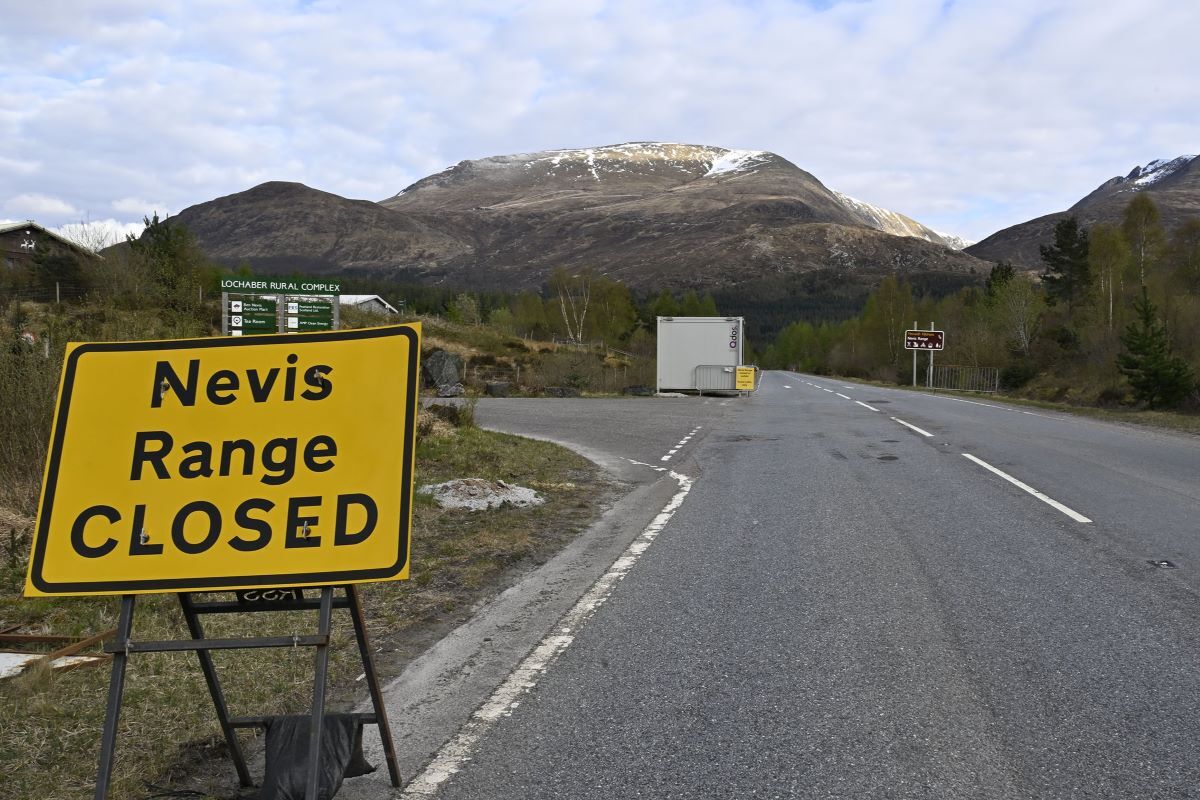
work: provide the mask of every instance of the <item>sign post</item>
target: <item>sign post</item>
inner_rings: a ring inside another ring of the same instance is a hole
[[[408,578],[420,326],[407,325],[353,331],[151,342],[71,344],[67,349],[25,590],[26,596],[124,595],[116,638],[106,649],[114,655],[95,798],[103,800],[109,784],[127,660],[131,653],[194,650],[198,657],[242,784],[252,785],[233,729],[270,724],[268,718],[230,718],[208,653],[218,649],[313,646],[317,651],[306,798],[316,799],[332,609],[350,610],[376,711],[356,721],[379,725],[393,785],[399,786],[399,776],[355,583]],[[198,619],[200,614],[311,609],[320,612],[316,634],[208,640]],[[132,641],[132,622],[136,594],[178,592],[192,639],[177,641]],[[189,592],[239,591],[237,602],[193,602]],[[250,596],[282,583],[295,588],[274,603],[254,603]],[[305,597],[303,587],[319,588],[319,599]]]
[[[931,320],[931,326],[929,330],[922,330],[916,329],[916,322],[914,322],[914,329],[905,330],[905,349],[913,350],[913,386],[916,387],[916,350],[929,350],[930,356],[927,385],[932,384],[933,352],[944,349],[944,331],[934,330],[934,324]]]
[[[913,362],[912,377],[912,385],[915,389],[917,385],[917,355],[915,347],[912,351]],[[908,332],[906,332],[905,340],[906,342],[905,346],[908,347]],[[913,324],[913,329],[916,329],[918,323],[915,320]]]

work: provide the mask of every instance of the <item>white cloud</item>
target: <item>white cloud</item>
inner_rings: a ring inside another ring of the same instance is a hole
[[[5,203],[6,210],[28,219],[36,219],[41,217],[71,215],[77,213],[72,205],[57,198],[41,194],[28,193],[15,196]]]
[[[463,159],[513,152],[657,139],[776,151],[838,190],[911,216],[933,227],[975,239],[1028,218],[1064,208],[1106,179],[1152,159],[1198,151],[1200,53],[1191,40],[1200,23],[1200,4],[1165,0],[1120,5],[1083,0],[962,0],[875,0],[823,3],[648,0],[358,3],[353,14],[331,0],[299,8],[284,2],[163,3],[151,14],[135,0],[93,0],[52,15],[15,9],[5,22],[22,35],[8,38],[0,62],[0,175],[13,195],[55,201],[4,210],[62,225],[91,210],[135,217],[167,207],[177,210],[269,180],[292,180],[347,196],[382,200],[418,178]]]
[[[137,198],[127,197],[112,202],[111,208],[117,212],[138,217],[149,217],[157,214],[161,217],[166,217],[171,213],[167,204],[161,201],[155,202],[148,202]]]
[[[31,175],[37,172],[41,166],[39,162],[7,158],[0,155],[0,173],[5,173],[19,175]]]

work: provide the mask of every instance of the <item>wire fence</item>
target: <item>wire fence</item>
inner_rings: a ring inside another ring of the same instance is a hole
[[[636,357],[635,354],[619,349],[608,344],[602,340],[598,340],[587,342],[582,342],[563,338],[557,335],[552,335],[551,340],[556,346],[575,349],[600,352],[613,353],[627,357]]]
[[[933,389],[993,393],[999,390],[999,368],[946,365],[935,365],[929,378],[928,388]]]
[[[17,288],[0,288],[0,302],[5,304],[15,301],[24,301],[50,303],[61,302],[75,302],[83,299],[95,291],[86,286],[75,284],[61,283],[54,286],[28,286]]]

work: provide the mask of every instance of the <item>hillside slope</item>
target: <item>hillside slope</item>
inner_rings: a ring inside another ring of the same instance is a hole
[[[316,275],[364,269],[385,269],[390,265],[403,264],[407,270],[417,273],[472,250],[470,244],[426,221],[417,219],[370,201],[350,200],[294,182],[268,182],[246,191],[191,206],[172,219],[186,225],[209,256],[230,265],[246,262],[265,272],[308,271]]]
[[[1187,217],[1200,215],[1200,157],[1188,155],[1166,160],[1153,161],[1145,166],[1134,167],[1126,176],[1111,178],[1065,211],[1042,216],[998,231],[965,250],[972,255],[990,261],[1007,261],[1030,268],[1042,268],[1039,247],[1052,243],[1054,226],[1062,219],[1074,214],[1084,226],[1090,227],[1098,223],[1120,223],[1125,209],[1134,194],[1144,193],[1151,197],[1159,209],[1165,226],[1169,230]]]
[[[816,177],[774,153],[681,144],[642,142],[603,147],[512,155],[463,162],[415,183],[382,204],[420,217],[438,214],[478,243],[472,258],[459,259],[451,266],[457,279],[472,286],[491,286],[499,276],[506,285],[536,286],[554,266],[595,270],[638,288],[713,288],[770,275],[836,268],[867,273],[918,271],[970,272],[982,266],[974,259],[947,249],[930,230],[913,222],[912,235],[902,238],[884,230],[878,218],[824,186]]]
[[[226,264],[247,263],[259,271],[358,274],[410,282],[437,283],[482,289],[537,289],[555,268],[609,275],[636,289],[712,289],[768,277],[834,270],[847,272],[850,280],[870,282],[883,273],[943,272],[964,275],[980,275],[986,265],[949,247],[952,241],[906,217],[832,192],[811,174],[773,153],[680,144],[642,142],[603,147],[510,155],[465,161],[420,180],[381,203],[348,200],[298,184],[270,183],[186,209],[176,218],[191,229],[206,252]]]

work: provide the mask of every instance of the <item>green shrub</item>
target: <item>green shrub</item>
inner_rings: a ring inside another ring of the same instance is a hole
[[[1037,376],[1039,370],[1035,363],[1027,359],[1018,359],[1012,361],[1000,371],[1000,385],[1003,390],[1010,391],[1019,389]]]

